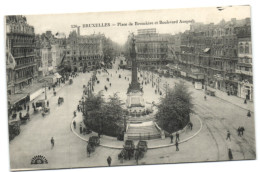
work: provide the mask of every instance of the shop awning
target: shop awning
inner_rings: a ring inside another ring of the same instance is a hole
[[[60,79],[62,76],[58,73],[56,73],[54,74],[57,79]]]
[[[206,48],[204,51],[204,53],[205,53],[209,52],[210,48]]]
[[[29,94],[21,93],[17,93],[19,94],[8,95],[8,101],[9,101],[11,105],[13,105],[22,100],[23,99],[25,99],[28,95]]]
[[[174,70],[178,70],[180,68],[176,65],[170,64],[167,64],[166,67],[168,67],[170,69]]]

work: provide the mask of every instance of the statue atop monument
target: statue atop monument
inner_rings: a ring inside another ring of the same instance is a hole
[[[127,93],[134,92],[142,92],[142,90],[140,86],[140,85],[139,81],[138,83],[137,70],[136,54],[135,41],[136,41],[134,37],[134,34],[132,33],[131,43],[130,54],[131,59],[132,63],[132,73],[131,84],[129,86]]]

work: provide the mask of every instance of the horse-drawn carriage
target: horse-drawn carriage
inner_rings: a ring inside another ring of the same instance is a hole
[[[21,123],[26,123],[29,119],[30,121],[30,116],[28,112],[27,112],[25,116],[24,115],[23,117],[21,112],[19,116]]]
[[[72,83],[73,85],[73,80],[71,78],[69,81],[70,86]]]
[[[122,150],[118,155],[118,159],[120,160],[125,159],[125,160],[127,159],[131,160],[130,159],[134,157],[135,146],[133,140],[126,140]]]
[[[19,135],[20,133],[20,122],[18,121],[11,121],[13,122],[9,122],[9,141],[10,141],[15,138],[15,136]]]
[[[124,158],[125,160],[129,159],[129,160],[134,157],[138,164],[138,160],[139,160],[144,157],[145,152],[147,152],[147,142],[145,141],[139,141],[136,147],[136,149],[133,141],[134,140],[126,140],[124,147],[118,155],[118,159],[122,161]]]
[[[98,136],[91,136],[88,141],[87,149],[87,153],[89,157],[90,155],[90,154],[94,152],[96,147],[100,145],[100,140]]]
[[[36,103],[35,107],[34,112],[38,112],[45,108],[47,105],[47,104],[46,100],[38,100]]]
[[[137,162],[138,160],[143,158],[145,153],[146,151],[147,153],[147,142],[145,141],[140,140],[137,145],[135,153],[135,158]]]
[[[58,105],[60,105],[64,102],[64,98],[63,97],[59,97],[58,100]]]
[[[213,96],[215,96],[215,91],[207,90],[205,91],[206,95]]]
[[[42,115],[43,117],[48,114],[50,113],[50,108],[46,107],[44,109],[43,107]]]

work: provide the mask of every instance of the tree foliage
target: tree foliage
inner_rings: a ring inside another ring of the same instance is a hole
[[[86,101],[87,111],[84,115],[84,121],[85,125],[94,131],[102,133],[106,135],[113,136],[117,136],[123,129],[123,114],[127,112],[123,109],[121,105],[121,101],[115,93],[112,97],[111,95],[109,99],[106,103],[102,97],[102,93],[101,92],[98,94],[89,96]]]
[[[177,131],[185,127],[190,120],[190,114],[192,111],[192,107],[193,107],[191,94],[188,90],[187,86],[182,82],[180,82],[180,83],[176,85],[174,89],[169,89],[165,97],[161,98],[160,103],[158,106],[158,112],[156,115],[156,119],[159,126],[166,131],[170,133]]]
[[[110,38],[104,38],[103,46],[104,62],[105,64],[112,63],[112,61],[115,57],[116,56],[118,55],[120,51],[120,47],[117,43],[113,42]]]

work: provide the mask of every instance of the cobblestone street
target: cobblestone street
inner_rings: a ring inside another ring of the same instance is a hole
[[[107,145],[98,147],[94,153],[87,157],[86,150],[86,141],[81,139],[73,133],[70,127],[73,119],[73,111],[76,110],[77,105],[82,95],[82,87],[89,79],[92,73],[80,74],[74,80],[72,85],[65,84],[58,92],[56,96],[52,96],[50,92],[48,96],[50,103],[51,113],[43,118],[40,114],[33,115],[31,120],[26,125],[22,125],[22,130],[20,135],[10,142],[11,164],[11,169],[22,168],[39,168],[39,166],[35,167],[29,163],[31,158],[36,155],[42,155],[48,158],[49,164],[45,164],[43,168],[61,168],[103,166],[107,166],[106,157],[111,156],[113,160],[112,165],[132,165],[136,164],[135,160],[127,160],[122,163],[116,158],[122,148],[123,142],[107,136],[102,136],[101,141],[101,145]],[[148,147],[162,146],[162,148],[153,149],[149,149],[144,158],[139,161],[139,164],[171,163],[209,161],[217,161],[228,160],[228,156],[227,152],[228,148],[232,148],[233,152],[233,156],[237,159],[255,159],[255,150],[253,117],[249,118],[246,115],[247,111],[243,108],[239,108],[235,105],[216,97],[208,97],[206,101],[203,99],[204,93],[200,90],[195,90],[191,84],[187,83],[194,99],[194,115],[198,116],[202,122],[201,131],[187,141],[180,144],[180,151],[176,152],[174,145],[170,146],[170,139],[160,140],[162,139],[148,141]],[[110,77],[110,81],[113,85],[104,93],[105,97],[117,92],[122,100],[126,99],[126,87],[129,83],[124,77],[129,77],[130,73],[126,70],[120,70],[117,72],[123,76],[119,79],[116,75],[115,68],[108,71],[114,77]],[[200,129],[200,123],[197,118],[192,119],[194,126],[192,133],[188,130],[181,134],[181,140],[187,138],[195,133]],[[149,95],[153,94],[159,98],[159,94],[155,95],[151,83],[144,86],[145,92],[144,98],[148,101],[159,101],[155,99],[149,99]],[[97,76],[101,83],[95,85],[95,92],[102,90],[107,81],[106,80],[107,74],[103,74]],[[243,137],[237,136],[236,128],[241,125],[245,127],[245,133]],[[64,97],[65,102],[60,106],[56,105],[58,97]],[[54,137],[55,143],[55,147],[51,150],[50,137]],[[226,133],[228,129],[231,133],[231,141],[226,140]],[[178,82],[177,78],[168,78],[167,83]],[[80,122],[81,113],[78,113],[76,122]],[[90,136],[85,136],[86,140]],[[90,135],[98,135],[94,133]],[[164,145],[169,145],[165,148]],[[115,148],[108,148],[109,146]]]

